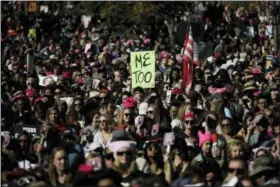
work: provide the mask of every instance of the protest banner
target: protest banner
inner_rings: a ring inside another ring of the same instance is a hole
[[[171,133],[166,133],[164,134],[164,138],[163,143],[165,147],[166,145],[166,152],[169,153],[171,148],[171,145],[174,145],[175,140],[175,136],[174,132],[169,132]]]
[[[33,125],[19,124],[21,125],[15,125],[13,132],[14,132],[15,136],[16,137],[21,134],[24,132],[22,131],[25,131],[32,135],[33,136],[40,135],[40,126],[36,125],[37,124]]]
[[[132,88],[138,87],[147,88],[153,88],[155,85],[155,52],[153,51],[142,51],[140,52],[131,52],[131,64],[132,84]]]

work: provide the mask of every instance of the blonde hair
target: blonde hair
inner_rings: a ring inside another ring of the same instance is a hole
[[[118,109],[118,117],[117,124],[116,125],[120,127],[121,126],[124,124],[124,118],[125,110],[130,110],[131,114],[132,113],[132,109],[126,108],[122,109]]]
[[[230,140],[226,148],[227,154],[226,153],[228,163],[231,159],[233,159],[231,155],[232,148],[235,146],[241,146],[242,150],[243,149],[245,155],[248,151],[248,149],[245,143],[242,141],[238,139],[232,139],[234,140]]]
[[[153,108],[154,112],[153,111],[154,115],[154,122],[158,124],[160,124],[161,120],[161,116],[159,107],[158,106],[154,104],[151,104],[147,107],[150,108],[150,107]]]
[[[135,160],[134,162],[132,157],[131,160],[132,160],[128,168],[122,168],[121,165],[117,160],[116,158],[115,161],[113,165],[113,170],[114,170],[121,174],[129,172],[128,173],[130,174],[136,171],[137,170],[137,166]]]
[[[191,106],[191,104],[189,103],[185,103],[181,104],[181,105],[178,111],[177,116],[176,118],[181,121],[183,121],[184,120],[184,116],[187,110],[190,110]]]
[[[54,148],[50,156],[49,160],[49,164],[47,172],[49,177],[50,182],[52,186],[57,186],[57,173],[55,167],[53,163],[55,158],[56,153],[60,151],[62,151],[66,154],[67,154],[65,150],[61,147],[57,147],[55,148]],[[72,176],[70,172],[68,170],[66,180],[65,182],[68,186],[71,185],[71,180]]]

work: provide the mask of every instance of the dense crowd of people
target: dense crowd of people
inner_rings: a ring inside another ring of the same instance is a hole
[[[214,43],[213,55],[206,59],[200,59],[193,62],[194,76],[192,89],[187,94],[182,85],[182,68],[183,58],[180,48],[172,48],[169,44],[168,35],[161,34],[154,42],[149,37],[149,29],[141,28],[136,39],[108,36],[108,32],[100,20],[93,20],[85,27],[80,16],[67,11],[55,12],[26,13],[19,11],[13,2],[1,3],[1,178],[2,186],[96,186],[102,187],[125,186],[264,186],[275,187],[280,185],[279,175],[280,147],[280,83],[279,58],[275,49],[273,35],[269,32],[274,20],[269,6],[259,3],[251,5],[247,8],[241,7],[234,8],[225,2],[193,2],[193,10],[202,12],[203,35],[200,40]],[[155,50],[156,58],[155,87],[146,89],[140,87],[132,88],[130,69],[130,51]]]

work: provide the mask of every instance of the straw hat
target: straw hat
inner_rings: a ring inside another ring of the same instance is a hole
[[[254,81],[249,81],[245,83],[243,88],[243,92],[246,91],[253,90],[257,90],[257,89],[256,85]]]

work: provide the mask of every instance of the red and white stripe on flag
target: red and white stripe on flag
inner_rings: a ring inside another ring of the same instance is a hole
[[[187,32],[184,46],[184,50],[183,59],[184,59],[183,66],[183,82],[186,93],[188,93],[190,90],[192,86],[193,74],[193,49],[194,45],[193,44],[193,40],[191,27],[190,25],[188,32]]]

